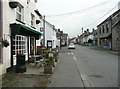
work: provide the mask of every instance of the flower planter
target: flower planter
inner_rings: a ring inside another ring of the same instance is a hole
[[[54,53],[53,53],[55,61],[56,62],[58,62],[58,53],[56,52]]]
[[[50,62],[49,60],[50,64],[51,65],[54,67],[55,67],[55,61],[53,57],[49,57]]]
[[[47,64],[45,65],[44,66],[44,74],[52,74],[53,70],[53,69],[52,65],[48,64],[50,65]]]
[[[4,47],[8,47],[9,46],[9,42],[7,40],[3,40],[1,41],[0,41]]]

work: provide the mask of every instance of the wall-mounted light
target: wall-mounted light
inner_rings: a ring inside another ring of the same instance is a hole
[[[40,22],[40,20],[36,20],[36,24],[39,24]]]

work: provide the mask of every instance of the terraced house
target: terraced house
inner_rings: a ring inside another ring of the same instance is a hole
[[[16,64],[16,55],[19,54],[23,54],[25,55],[25,59],[26,61],[28,60],[31,53],[35,53],[36,51],[36,46],[40,46],[41,36],[42,35],[40,31],[41,24],[40,22],[41,18],[40,20],[41,15],[40,14],[36,9],[35,5],[37,2],[37,0],[0,0],[0,72],[1,70],[0,75],[6,72],[8,72],[14,69],[14,67]],[[7,44],[7,45],[4,44],[8,43]],[[36,43],[37,40],[37,45]]]
[[[119,45],[120,41],[119,36],[120,31],[119,33],[120,25],[120,9],[116,11],[105,20],[97,26],[97,30],[98,40],[98,46],[109,49],[115,50],[119,50]]]

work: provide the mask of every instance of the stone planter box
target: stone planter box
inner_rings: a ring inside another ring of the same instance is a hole
[[[52,74],[53,70],[53,69],[52,65],[44,65],[44,74]]]

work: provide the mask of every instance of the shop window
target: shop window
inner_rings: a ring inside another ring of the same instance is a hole
[[[19,54],[23,54],[27,52],[27,38],[25,36],[17,35],[16,35],[13,40],[13,54],[15,55]]]
[[[18,5],[16,11],[16,19],[20,21],[23,21],[23,7],[20,5]]]

